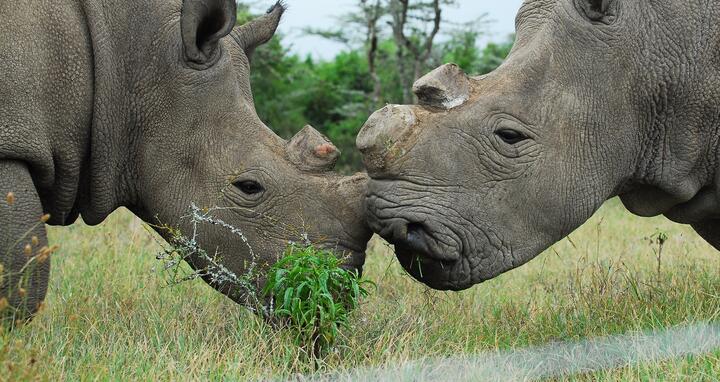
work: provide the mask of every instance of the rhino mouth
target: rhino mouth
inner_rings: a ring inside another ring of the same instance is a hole
[[[431,288],[438,290],[460,290],[465,288],[458,286],[453,280],[454,269],[462,263],[458,261],[437,260],[436,258],[424,256],[400,244],[395,244],[395,251],[396,257],[402,266],[409,275]]]
[[[444,263],[452,263],[462,259],[463,245],[459,235],[433,216],[433,212],[427,208],[422,210],[386,199],[378,194],[369,194],[366,199],[366,218],[371,229],[397,248],[396,250],[414,253],[418,256],[426,259]]]
[[[460,257],[460,252],[449,238],[445,235],[438,234],[440,230],[427,223],[423,223],[412,222],[406,224],[404,237],[397,240],[393,240],[396,248],[400,248],[403,252],[413,252],[422,258],[441,263],[452,263],[458,261]]]
[[[428,218],[429,214],[418,214],[417,209],[406,207],[399,203],[394,203],[380,195],[374,193],[367,196],[366,203],[367,219],[371,229],[395,247],[395,254],[401,265],[412,277],[434,289],[443,290],[461,290],[467,288],[463,280],[457,280],[458,276],[467,274],[467,263],[463,255],[463,242],[459,235],[436,219]]]

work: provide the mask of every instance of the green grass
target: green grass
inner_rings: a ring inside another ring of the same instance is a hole
[[[587,224],[527,265],[462,293],[433,292],[403,274],[392,254],[380,240],[372,241],[364,274],[377,284],[377,289],[361,303],[338,346],[319,361],[321,371],[339,371],[368,366],[389,366],[423,357],[446,356],[519,348],[561,340],[574,340],[648,329],[659,329],[690,322],[720,319],[720,255],[687,227],[674,224],[663,218],[643,219],[629,215],[614,199],[603,207]],[[305,373],[312,369],[287,331],[277,331],[197,280],[168,288],[163,278],[150,270],[159,263],[153,257],[160,247],[138,221],[123,210],[96,228],[80,225],[50,229],[50,243],[62,245],[55,257],[46,308],[32,323],[8,334],[0,334],[0,379],[75,380],[124,380],[259,379]],[[712,354],[610,370],[587,375],[572,376],[570,380],[714,380],[720,376],[720,350]],[[658,231],[667,234],[658,274],[656,256]]]

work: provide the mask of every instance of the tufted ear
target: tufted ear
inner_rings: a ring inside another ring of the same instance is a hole
[[[234,0],[183,0],[181,16],[181,32],[184,48],[185,58],[190,65],[198,69],[203,69],[213,65],[219,57],[219,51],[218,44],[221,38],[229,34],[236,22],[236,4]]]
[[[249,59],[255,48],[269,41],[273,36],[280,22],[282,16],[286,9],[286,7],[283,2],[279,1],[268,10],[266,14],[248,22],[240,26],[235,27],[232,32],[232,36],[235,40],[245,52]]]
[[[582,10],[589,19],[595,21],[600,21],[604,19],[608,16],[610,16],[611,5],[616,0],[578,0],[580,4]]]

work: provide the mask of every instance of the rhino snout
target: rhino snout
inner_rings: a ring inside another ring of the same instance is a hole
[[[411,222],[404,219],[393,219],[383,222],[376,222],[379,235],[397,247],[400,251],[414,254],[423,258],[447,262],[453,262],[459,260],[460,255],[457,249],[450,247],[435,237],[431,232],[436,232],[423,223],[415,222]]]

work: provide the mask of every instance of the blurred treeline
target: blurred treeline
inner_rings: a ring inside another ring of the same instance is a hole
[[[507,36],[504,41],[479,46],[479,42],[491,25],[482,14],[472,23],[454,24],[443,18],[443,10],[456,5],[454,0],[357,0],[357,12],[341,17],[336,30],[307,30],[303,32],[342,42],[348,47],[331,60],[321,60],[292,54],[280,33],[267,44],[257,49],[253,54],[251,77],[257,112],[262,120],[282,137],[289,138],[306,124],[310,124],[329,137],[342,152],[337,170],[348,173],[362,169],[361,157],[354,147],[355,138],[360,128],[373,111],[389,103],[414,103],[414,98],[410,90],[415,79],[437,66],[450,62],[458,64],[469,74],[475,75],[488,73],[500,65],[512,47],[514,36]],[[253,17],[247,5],[239,3],[238,22],[243,23]]]

